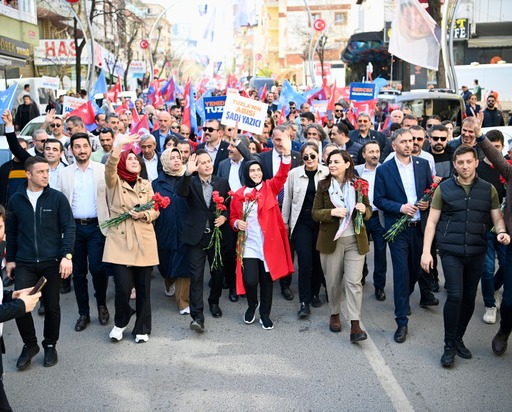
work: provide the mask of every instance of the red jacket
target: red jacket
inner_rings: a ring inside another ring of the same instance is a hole
[[[294,267],[289,245],[288,234],[279,207],[277,200],[277,195],[283,188],[286,181],[292,163],[288,164],[281,163],[280,167],[277,173],[273,178],[263,182],[260,191],[261,199],[258,203],[258,220],[263,233],[264,247],[263,253],[270,272],[271,277],[274,281],[278,279],[289,275],[294,272]],[[234,227],[235,220],[242,220],[243,205],[241,199],[243,199],[246,186],[244,186],[233,195],[230,206],[230,222],[235,231],[239,230]],[[240,295],[245,294],[245,288],[243,284],[241,262],[237,260],[236,282],[237,292]]]

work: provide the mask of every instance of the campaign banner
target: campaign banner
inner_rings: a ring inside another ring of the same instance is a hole
[[[350,101],[363,101],[370,100],[374,99],[375,89],[375,83],[358,83],[354,82],[350,84]]]
[[[69,113],[77,109],[85,103],[87,102],[87,100],[68,96],[64,96],[63,109],[63,114],[65,113]]]
[[[240,96],[234,93],[229,93],[227,96],[222,117],[221,124],[231,127],[235,127],[238,122],[238,129],[244,130],[256,134],[261,134],[264,126],[264,121],[267,115],[268,105],[264,103]]]
[[[323,116],[326,114],[327,110],[328,100],[313,100],[312,103],[314,110],[315,113],[319,113],[322,117]]]
[[[226,100],[226,96],[216,96],[214,97],[206,97],[203,99],[204,105],[205,120],[217,119],[221,119],[223,115]]]
[[[56,77],[42,76],[42,83],[41,87],[44,88],[56,90],[60,89],[59,88],[59,84],[60,82],[58,77]]]

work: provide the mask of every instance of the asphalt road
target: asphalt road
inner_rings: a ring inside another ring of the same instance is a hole
[[[483,305],[479,292],[475,313],[464,341],[473,354],[473,360],[457,358],[453,369],[443,369],[439,362],[443,349],[442,306],[426,309],[418,307],[419,291],[412,295],[408,340],[400,345],[391,339],[396,328],[393,313],[391,272],[388,273],[387,300],[379,303],[374,297],[371,279],[365,285],[362,320],[370,339],[359,344],[349,343],[349,325],[344,318],[342,332],[336,335],[328,330],[329,309],[326,304],[312,311],[310,320],[297,320],[298,298],[291,302],[281,298],[279,284],[275,285],[272,315],[275,325],[274,330],[264,331],[257,322],[246,326],[241,320],[247,304],[244,298],[232,304],[224,292],[220,303],[224,316],[215,320],[206,312],[206,333],[201,335],[189,330],[190,317],[179,315],[174,299],[164,296],[161,276],[155,271],[152,286],[153,330],[148,343],[135,344],[131,334],[132,321],[121,342],[113,343],[107,338],[114,320],[107,326],[99,325],[95,308],[92,313],[93,321],[84,332],[74,332],[74,325],[78,316],[73,292],[62,296],[62,314],[61,337],[57,346],[60,363],[50,368],[43,368],[43,350],[36,356],[28,370],[18,372],[15,366],[22,344],[14,322],[6,323],[3,331],[8,353],[4,354],[5,387],[14,411],[346,411],[439,411],[510,411],[512,402],[512,349],[500,359],[493,355],[490,343],[499,326],[482,323]],[[112,318],[114,286],[112,281],[107,298]],[[42,318],[36,315],[38,334],[42,336]],[[446,295],[442,289],[437,295],[443,305]],[[295,277],[292,288],[297,293]]]

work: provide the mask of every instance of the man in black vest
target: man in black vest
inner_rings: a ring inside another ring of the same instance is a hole
[[[442,367],[450,367],[454,362],[455,354],[468,360],[473,356],[463,343],[463,337],[473,313],[478,285],[483,269],[487,246],[486,233],[493,224],[499,243],[510,244],[510,237],[507,233],[496,190],[491,184],[477,177],[478,156],[475,149],[464,144],[456,149],[453,158],[454,167],[458,173],[457,177],[444,181],[435,192],[425,230],[423,252],[421,259],[421,266],[427,272],[432,266],[431,245],[435,234],[438,249],[440,253],[446,282],[447,298],[444,309],[445,346],[441,361]]]

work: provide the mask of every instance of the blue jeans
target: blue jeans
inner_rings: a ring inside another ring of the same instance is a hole
[[[485,258],[484,268],[481,279],[481,285],[484,304],[487,308],[495,307],[495,300],[494,296],[495,288],[495,281],[494,277],[495,271],[495,258],[497,254],[499,266],[503,267],[506,260],[507,246],[500,244],[497,240],[497,234],[489,231],[487,234],[487,252]]]
[[[386,252],[386,242],[383,237],[385,231],[379,220],[378,213],[374,213],[372,217],[367,221],[365,222],[367,234],[372,236],[374,249],[374,265],[373,280],[375,289],[384,289],[386,284],[387,261]]]

